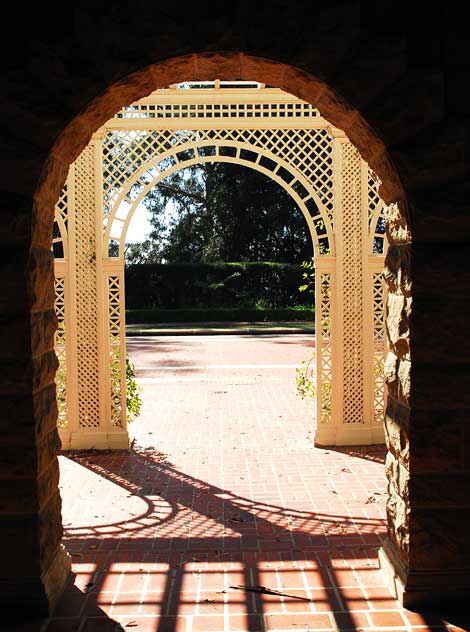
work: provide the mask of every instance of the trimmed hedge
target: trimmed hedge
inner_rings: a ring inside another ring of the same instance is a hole
[[[313,303],[313,296],[299,292],[298,288],[302,281],[303,268],[299,265],[267,262],[227,263],[223,262],[202,264],[135,264],[126,267],[126,305],[129,310],[154,308],[161,309],[202,308],[253,308],[258,306],[265,308],[283,308],[305,303],[306,299]]]
[[[150,309],[126,310],[126,324],[180,323],[211,322],[262,322],[297,321],[314,321],[315,309],[296,309],[292,308],[264,309],[238,309],[212,308],[210,309],[177,309],[173,310],[163,309]]]

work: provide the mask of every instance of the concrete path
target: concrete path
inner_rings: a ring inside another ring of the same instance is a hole
[[[315,328],[313,322],[307,322],[296,321],[292,322],[217,322],[195,323],[167,323],[145,324],[131,324],[126,326],[126,332],[128,336],[163,336],[186,335],[233,335],[246,334],[269,335],[303,334],[308,333],[313,334]]]

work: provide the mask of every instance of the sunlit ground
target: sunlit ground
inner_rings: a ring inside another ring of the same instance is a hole
[[[313,445],[313,406],[295,395],[295,365],[310,354],[313,340],[305,336],[137,338],[128,345],[143,389],[144,411],[134,427],[135,445],[131,452],[61,456],[65,543],[72,555],[76,579],[43,631],[100,630],[133,629],[137,632],[259,630],[409,630],[447,629],[439,618],[427,619],[399,608],[378,569],[377,550],[385,533],[385,503],[384,448],[315,449]]]

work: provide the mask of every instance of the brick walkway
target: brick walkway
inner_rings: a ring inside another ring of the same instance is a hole
[[[302,336],[259,338],[233,337],[140,339],[129,344],[144,390],[144,411],[136,426],[136,443],[131,453],[85,454],[60,457],[66,546],[72,554],[75,577],[52,618],[42,624],[41,632],[107,632],[126,629],[138,632],[181,632],[361,630],[401,631],[456,630],[437,617],[419,615],[400,609],[385,586],[378,569],[377,550],[385,534],[384,517],[385,486],[383,448],[315,449],[312,444],[312,410],[295,395],[294,365],[309,354],[310,340]]]

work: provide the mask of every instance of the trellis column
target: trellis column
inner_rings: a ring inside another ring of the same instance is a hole
[[[379,292],[376,286],[380,277],[379,269],[382,263],[370,256],[367,192],[367,167],[355,148],[341,132],[335,130],[333,141],[334,205],[334,228],[335,244],[334,255],[320,255],[315,258],[317,309],[317,379],[318,409],[315,445],[352,445],[384,443],[383,418],[383,410],[376,415],[376,391],[384,386],[376,383],[377,362],[380,344],[383,340],[383,328],[378,332],[378,317],[373,308]]]
[[[123,277],[122,270],[110,270],[103,255],[102,188],[102,149],[100,137],[96,134],[92,141],[77,159],[68,181],[70,191],[68,223],[68,258],[66,275],[68,282],[69,309],[65,315],[65,330],[67,338],[67,426],[60,431],[64,449],[93,449],[128,448],[129,442],[125,422],[125,408],[121,405],[125,394],[125,384],[121,367],[122,357],[116,354],[116,338],[120,350],[124,342],[120,285]],[[118,305],[113,297],[113,286],[117,283]],[[116,398],[116,370],[119,377],[119,394]],[[116,314],[120,314],[118,320],[119,333],[116,332]],[[121,404],[116,415],[117,398]]]

